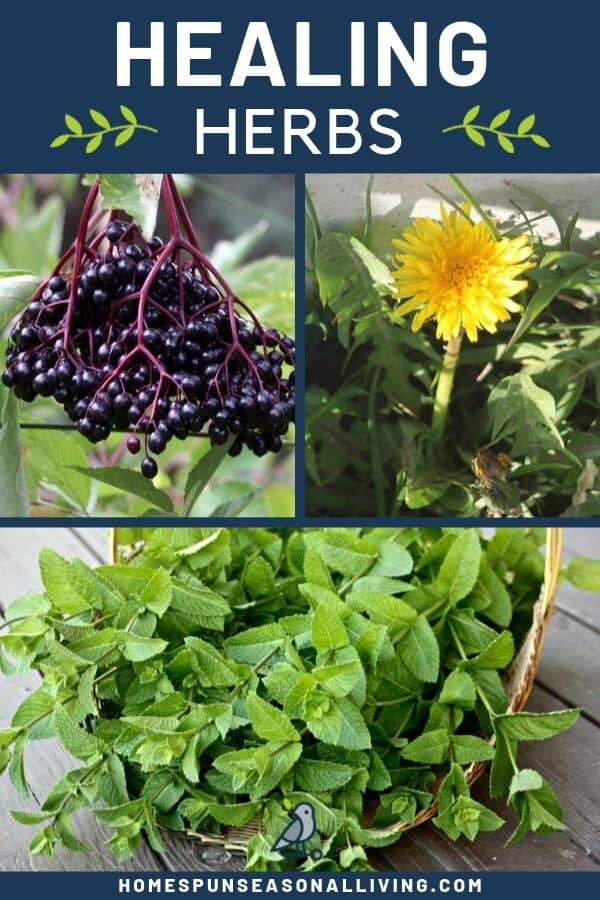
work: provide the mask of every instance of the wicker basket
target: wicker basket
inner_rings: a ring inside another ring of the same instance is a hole
[[[508,699],[508,711],[518,711],[524,709],[533,687],[547,629],[554,608],[562,555],[562,528],[547,528],[546,533],[546,550],[544,579],[539,598],[534,607],[532,625],[504,678]],[[189,831],[188,835],[207,845],[216,846],[228,851],[245,852],[247,839],[256,833],[259,824],[251,822],[242,827],[225,828],[222,836],[218,836]],[[399,823],[389,826],[388,832],[400,834],[423,824],[437,814],[437,803],[434,798],[430,806],[420,812],[411,824]],[[473,763],[465,772],[468,783],[472,786],[485,770],[488,763]],[[117,529],[110,529],[110,562],[115,563],[118,557],[118,540]],[[370,824],[367,820],[364,824],[367,829]]]

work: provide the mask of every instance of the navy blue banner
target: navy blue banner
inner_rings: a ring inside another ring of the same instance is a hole
[[[566,6],[557,20],[545,3],[507,0],[500,6],[467,1],[448,4],[429,2],[326,4],[312,0],[294,6],[275,2],[200,4],[107,2],[83,12],[81,4],[6,4],[3,13],[3,42],[0,66],[3,88],[3,121],[0,166],[3,171],[80,171],[84,166],[95,171],[536,171],[595,171],[598,164],[597,121],[591,101],[597,78],[597,39],[600,10],[592,4]]]
[[[393,897],[414,897],[436,894],[446,897],[484,896],[488,900],[503,900],[509,894],[513,900],[525,900],[535,894],[550,900],[570,894],[585,900],[598,894],[598,873],[464,872],[426,873],[418,872],[397,873],[387,872],[359,873],[210,873],[204,872],[158,873],[27,873],[1,873],[0,888],[5,896],[13,896],[18,892],[23,896],[41,896],[40,892],[55,892],[64,900],[78,900],[84,893],[88,900],[108,900],[121,897],[143,897],[161,895],[193,897],[204,900],[216,895],[220,898],[264,895],[273,897],[282,896],[291,898],[349,895],[358,896],[365,895],[375,900]]]

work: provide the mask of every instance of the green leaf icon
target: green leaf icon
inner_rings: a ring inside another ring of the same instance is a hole
[[[132,126],[125,129],[117,134],[114,145],[116,148],[121,146],[130,140],[133,136],[135,132],[135,128]]]
[[[124,119],[129,122],[134,126],[138,124],[137,118],[133,111],[128,107],[124,105],[121,105],[120,108],[121,113]]]
[[[544,148],[549,148],[550,144],[547,139],[540,135],[536,134],[531,134],[530,136],[532,141],[538,146]]]
[[[91,119],[103,129],[110,128],[110,122],[103,114],[96,110],[91,107],[89,111]]]
[[[90,154],[95,152],[100,146],[102,141],[103,135],[100,133],[91,138],[88,142],[85,149],[86,154]]]
[[[500,133],[497,136],[500,147],[506,152],[512,154],[514,153],[514,145],[511,140],[504,135]]]
[[[54,138],[50,145],[51,148],[56,148],[61,146],[65,144],[69,139],[71,135],[65,134],[61,134]]]
[[[472,142],[481,147],[485,147],[486,143],[484,137],[479,131],[472,127],[467,127],[466,132],[467,136]]]
[[[69,132],[57,135],[50,144],[53,149],[64,145],[70,138],[86,140],[85,154],[91,154],[97,151],[106,135],[114,134],[114,146],[118,148],[131,140],[137,130],[150,132],[155,134],[159,131],[152,126],[141,124],[133,111],[125,105],[120,105],[121,114],[124,120],[124,124],[112,125],[106,115],[94,108],[89,107],[89,116],[94,125],[85,131],[80,121],[70,114],[65,114],[65,121]]]
[[[533,126],[535,122],[535,115],[531,114],[523,119],[520,123],[518,127],[518,135],[521,136],[526,134],[530,131]]]
[[[80,122],[74,117],[66,113],[65,118],[65,122],[67,126],[72,133],[76,135],[83,135],[83,128]]]
[[[544,148],[550,148],[550,142],[542,135],[531,133],[536,120],[535,114],[530,114],[521,120],[516,131],[507,124],[512,112],[510,107],[502,109],[493,117],[488,125],[476,121],[481,109],[479,105],[473,105],[464,115],[462,122],[447,127],[442,130],[443,134],[453,131],[464,130],[468,139],[479,147],[486,147],[485,133],[495,136],[501,149],[508,154],[515,154],[515,140],[530,140],[537,146]]]
[[[475,105],[468,110],[465,114],[463,120],[463,125],[467,125],[477,118],[480,110],[480,105]]]
[[[510,116],[511,110],[507,108],[498,113],[492,120],[490,123],[490,129],[494,130],[498,128],[506,122]]]

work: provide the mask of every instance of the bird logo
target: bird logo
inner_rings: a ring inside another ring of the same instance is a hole
[[[292,853],[299,854],[305,851],[305,846],[315,833],[316,829],[315,812],[314,807],[306,802],[300,802],[290,812],[291,820],[281,833],[271,849],[286,855]],[[309,855],[314,859],[321,858],[321,850],[313,850]]]

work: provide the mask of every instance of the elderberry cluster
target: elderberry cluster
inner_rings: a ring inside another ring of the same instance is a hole
[[[196,255],[185,260],[177,244],[164,244],[157,235],[145,241],[135,223],[114,218],[99,236],[85,244],[78,263],[65,264],[41,286],[10,332],[3,382],[22,400],[32,402],[37,395],[56,399],[81,433],[93,443],[106,439],[113,429],[132,431],[126,443],[131,454],[145,447],[140,471],[151,479],[157,472],[156,457],[173,437],[183,439],[206,430],[212,445],[222,445],[234,435],[228,454],[237,456],[245,445],[258,456],[281,449],[282,439],[294,417],[294,340],[273,329],[266,329],[221,286]]]

